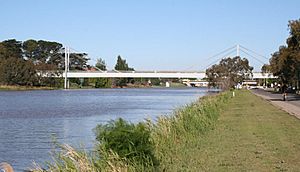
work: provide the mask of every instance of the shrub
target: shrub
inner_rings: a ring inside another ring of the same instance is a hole
[[[107,124],[103,125],[98,125],[95,130],[96,134],[96,140],[100,142],[100,147],[106,152],[111,150],[119,155],[120,157],[125,159],[132,163],[144,166],[154,166],[158,165],[158,161],[156,159],[154,155],[154,148],[153,143],[150,138],[151,131],[149,127],[144,123],[133,124],[126,121],[120,118],[115,121],[112,121]]]

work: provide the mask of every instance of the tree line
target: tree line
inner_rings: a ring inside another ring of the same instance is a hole
[[[133,78],[116,78],[112,79],[108,78],[98,78],[94,80],[95,86],[95,88],[99,88],[116,87],[123,87],[130,83],[134,85],[135,81]],[[115,65],[114,70],[119,71],[134,71],[134,68],[130,67],[129,66],[126,60],[124,59],[119,55],[118,55],[116,64]],[[107,70],[107,66],[104,59],[100,58],[96,60],[97,61],[95,65],[96,69],[103,71],[105,71]],[[93,82],[93,79],[90,79],[91,82]]]
[[[96,79],[88,79],[88,82],[93,83],[94,83],[95,87],[95,88],[99,88],[118,87],[127,87],[128,85],[139,86],[145,85],[149,85],[148,81],[151,79],[151,85],[154,85],[159,86],[163,80],[156,78],[98,78]],[[116,65],[115,63],[114,69],[116,72],[121,71],[119,72],[126,71],[134,71],[135,69],[129,66],[126,60],[119,55],[117,57]],[[99,58],[96,63],[95,65],[96,69],[103,71],[107,71],[107,66],[105,60],[101,58]]]
[[[265,64],[262,68],[263,73],[264,72],[270,72],[274,74],[276,76],[278,76],[279,82],[283,85],[293,87],[299,89],[300,83],[300,19],[296,20],[293,20],[289,21],[288,25],[289,31],[289,36],[286,40],[286,45],[279,46],[279,50],[273,53],[269,61],[269,64]]]
[[[63,78],[54,77],[62,74],[65,68],[65,50],[62,44],[58,42],[41,40],[35,40],[31,39],[24,41],[19,41],[15,39],[11,39],[0,42],[0,85],[34,86],[63,87]],[[113,87],[123,87],[130,83],[134,85],[135,81],[133,78],[118,78],[114,79],[106,78],[93,78],[95,79],[80,78],[82,79],[74,78],[70,80],[71,84],[81,86],[92,86],[96,88]],[[107,71],[107,65],[103,59],[99,58],[94,66],[88,65],[88,53],[70,53],[70,57],[69,66],[70,70],[90,70],[95,67],[98,70]],[[134,71],[134,68],[130,67],[126,61],[119,55],[114,69],[120,71]]]
[[[49,76],[50,77],[43,77],[46,75],[56,75],[56,72],[59,73],[63,70],[65,66],[64,57],[64,51],[62,43],[40,40],[34,40],[32,39],[24,41],[18,41],[14,39],[10,39],[0,42],[0,84],[5,85],[35,86],[41,86],[60,87],[62,83],[62,79],[57,78]],[[87,67],[87,63],[88,59],[86,53],[70,53],[70,69],[77,70],[81,70]],[[47,71],[56,71],[51,73]]]

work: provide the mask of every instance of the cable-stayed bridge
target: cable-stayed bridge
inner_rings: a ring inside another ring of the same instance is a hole
[[[208,65],[203,69],[198,71],[191,71],[191,68],[197,66],[195,65],[188,68],[183,71],[120,71],[116,70],[104,71],[98,69],[98,71],[69,71],[69,60],[71,49],[69,48],[65,48],[65,70],[62,75],[65,79],[65,88],[67,88],[69,78],[168,78],[191,79],[202,79],[206,77],[205,70],[222,59],[229,57],[238,56],[242,53],[251,58],[262,64],[265,64],[260,58],[268,59],[268,58],[254,51],[240,45],[236,45],[218,53],[215,55],[210,57],[205,60],[206,61],[213,59],[216,59]],[[276,78],[272,73],[253,72],[252,79],[259,79]]]
[[[98,72],[100,71],[93,72],[87,71],[69,71],[67,74],[67,78],[178,78],[183,79],[181,78],[191,79],[195,78],[196,79],[202,79],[206,77],[206,76],[205,72],[197,71],[193,72],[177,71],[117,71],[119,72],[114,71],[110,71]],[[250,78],[255,79],[276,78],[270,73],[253,72],[253,76]],[[65,73],[62,75],[65,76]]]

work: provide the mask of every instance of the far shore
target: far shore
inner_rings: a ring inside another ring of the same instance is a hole
[[[0,85],[0,92],[1,90],[4,91],[19,91],[34,90],[56,90],[60,88],[50,87],[45,87],[29,86],[25,86],[9,85]]]
[[[58,87],[54,87],[36,86],[28,86],[10,85],[0,85],[0,91],[21,91],[38,90],[60,90],[65,88]],[[153,86],[135,85],[127,85],[129,86],[119,87],[99,88],[97,88],[90,86],[85,86],[81,87],[77,86],[78,87],[71,86],[71,87],[67,89],[69,89],[73,90],[74,89],[104,89],[117,88],[121,89],[130,88],[166,88],[168,87],[160,86]],[[185,86],[178,84],[174,84],[167,88],[184,88]]]

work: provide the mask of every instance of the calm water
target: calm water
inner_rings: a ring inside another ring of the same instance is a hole
[[[157,116],[170,114],[174,108],[187,104],[206,94],[208,90],[196,88],[188,88],[184,89],[112,89],[78,90],[35,91],[0,91],[0,162],[5,161],[11,163],[17,172],[31,166],[33,160],[39,163],[49,160],[49,153],[52,147],[51,140],[53,134],[59,142],[68,143],[77,147],[82,143],[87,149],[91,149],[95,143],[93,129],[97,124],[106,122],[121,117],[133,122],[142,121],[147,118],[155,120]]]

